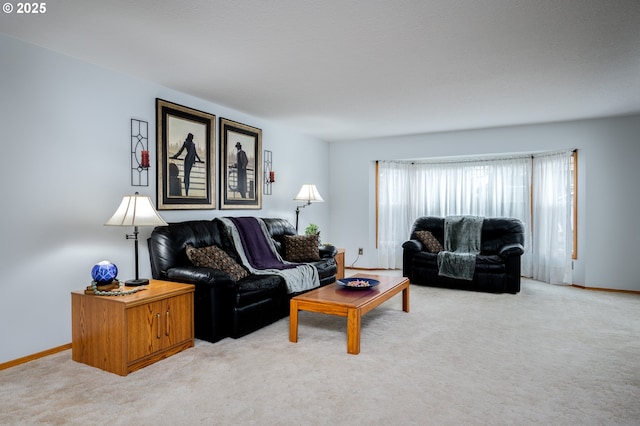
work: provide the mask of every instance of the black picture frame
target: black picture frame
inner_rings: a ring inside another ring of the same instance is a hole
[[[262,209],[262,204],[262,130],[248,125],[224,118],[220,118],[220,180],[221,184],[220,193],[220,209]],[[247,158],[243,162],[243,156]]]
[[[156,98],[157,184],[157,210],[210,209],[216,209],[215,176],[216,155],[215,144],[215,136],[216,116],[212,114],[190,108],[161,99]]]

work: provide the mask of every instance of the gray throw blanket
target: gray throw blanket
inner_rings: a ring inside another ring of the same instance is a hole
[[[264,239],[260,244],[244,244],[236,225],[233,221],[227,218],[221,218],[232,240],[237,252],[241,259],[244,266],[253,274],[278,275],[284,278],[289,293],[293,293],[308,290],[319,286],[319,276],[315,266],[308,264],[294,264],[284,261],[278,253],[263,221],[258,218],[254,219],[259,223],[259,231],[260,235],[254,235],[255,238]],[[254,259],[255,264],[256,253],[252,252],[263,243],[268,245],[271,252],[269,255],[275,257],[278,262],[271,262],[271,268],[256,268],[248,258]]]
[[[457,279],[472,280],[475,271],[476,257],[481,251],[481,232],[484,218],[475,216],[449,216],[445,218],[444,239],[445,246],[443,251],[438,254],[437,262],[439,271],[439,275]]]

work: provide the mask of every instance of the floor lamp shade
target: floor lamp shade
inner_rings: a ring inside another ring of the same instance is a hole
[[[313,202],[324,202],[324,200],[319,193],[315,185],[313,184],[303,184],[297,195],[294,198],[295,201],[300,201],[306,203],[296,208],[296,231],[298,231],[300,209],[305,207]]]
[[[135,279],[126,281],[124,285],[133,286],[146,285],[150,281],[147,279],[139,279],[139,272],[138,239],[138,226],[159,226],[167,224],[157,212],[154,207],[149,197],[140,195],[136,191],[135,195],[130,195],[124,196],[120,205],[114,214],[105,224],[111,226],[134,226],[134,234],[125,234],[126,238],[134,240],[135,256]]]
[[[324,201],[314,184],[304,184],[294,199],[294,200],[299,201],[307,202],[307,205],[312,202],[322,202]]]

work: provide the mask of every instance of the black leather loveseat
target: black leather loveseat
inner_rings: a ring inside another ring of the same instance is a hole
[[[410,240],[403,243],[403,275],[409,278],[411,283],[432,286],[464,289],[500,293],[516,293],[520,291],[521,256],[524,252],[524,228],[522,222],[517,219],[509,218],[485,218],[482,224],[481,235],[481,252],[476,258],[475,270],[471,281],[458,279],[439,275],[437,249],[429,248],[418,237],[419,231],[429,231],[438,241],[440,245],[444,246],[444,237],[445,219],[438,217],[420,217],[414,223],[411,231]]]
[[[277,275],[258,275],[250,274],[236,282],[229,273],[208,267],[194,266],[185,253],[188,244],[198,248],[216,245],[237,262],[241,263],[238,255],[222,221],[217,218],[212,220],[185,221],[155,228],[148,240],[149,253],[153,278],[157,279],[195,284],[194,318],[196,338],[213,342],[229,336],[236,338],[247,334],[288,315],[289,309],[289,300],[293,295],[289,294],[283,278]],[[284,235],[297,235],[295,228],[287,220],[275,218],[264,218],[263,220],[278,251],[284,257]],[[335,248],[320,249],[320,261],[311,262],[316,266],[321,286],[334,282],[336,274]]]

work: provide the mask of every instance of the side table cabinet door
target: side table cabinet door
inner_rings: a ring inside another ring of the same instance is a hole
[[[163,302],[159,301],[131,308],[127,310],[128,350],[128,361],[131,362],[152,354],[158,350],[162,349],[164,340],[164,333],[162,309]]]
[[[193,338],[193,293],[190,293],[166,299],[163,303],[163,319],[164,347],[169,347],[184,342]]]

